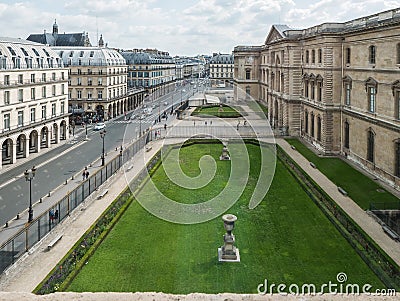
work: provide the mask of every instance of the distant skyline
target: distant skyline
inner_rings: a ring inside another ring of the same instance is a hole
[[[343,22],[395,8],[400,8],[400,1],[364,0],[338,2],[334,0],[309,1],[277,0],[181,0],[89,0],[85,1],[79,0],[59,1],[47,0],[33,1],[0,1],[0,36],[25,39],[33,33],[51,32],[54,21],[56,18],[60,33],[88,32],[91,44],[96,46],[100,33],[109,47],[129,49],[136,48],[156,48],[163,51],[167,51],[172,55],[185,55],[210,54],[214,52],[231,53],[236,45],[259,45],[263,44],[271,26],[275,24],[285,24],[293,28],[305,28],[327,22]]]

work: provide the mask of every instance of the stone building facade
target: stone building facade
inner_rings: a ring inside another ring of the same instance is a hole
[[[139,104],[143,102],[144,94],[143,89],[128,89],[127,81],[128,67],[125,60],[119,52],[113,49],[105,47],[100,37],[99,47],[51,47],[63,60],[64,66],[68,67],[68,76],[69,86],[68,90],[69,102],[69,111],[82,113],[80,117],[101,121],[116,117],[136,108]]]
[[[33,153],[38,153],[42,150],[69,138],[68,123],[68,69],[64,67],[63,63],[57,53],[47,46],[20,39],[0,38],[0,144],[2,148],[2,153],[0,157],[0,168],[6,165],[14,164],[20,159],[27,158]]]
[[[155,99],[172,91],[174,91],[176,78],[175,74],[176,70],[174,61],[168,52],[160,51],[156,49],[136,49],[129,51],[122,51],[121,54],[126,60],[128,67],[128,86],[131,87],[144,89],[146,93],[154,99]]]
[[[238,46],[234,48],[236,90],[245,90],[252,97],[268,105],[269,122],[280,134],[298,136],[307,141],[324,154],[333,154],[345,156],[389,183],[399,186],[400,166],[400,21],[400,9],[394,9],[342,23],[326,23],[300,30],[294,30],[285,25],[273,25],[264,44],[260,46]]]
[[[234,68],[234,56],[231,54],[220,54],[214,53],[212,58],[210,59],[209,66],[209,76],[211,85],[223,84],[231,82],[233,80]]]

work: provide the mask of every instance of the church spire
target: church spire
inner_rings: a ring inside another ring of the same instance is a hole
[[[56,22],[56,18],[55,21],[53,25],[53,35],[58,34],[58,26]]]

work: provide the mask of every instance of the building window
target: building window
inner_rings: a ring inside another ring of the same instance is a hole
[[[89,100],[93,99],[92,98],[92,91],[88,91],[87,94],[88,101]]]
[[[61,79],[64,80],[64,72],[61,72]]]
[[[251,79],[250,74],[250,70],[246,70],[246,80],[250,80]]]
[[[31,83],[35,83],[35,74],[31,74]]]
[[[311,52],[311,60],[314,65],[315,63],[315,58],[316,58],[315,54],[315,50],[313,49]]]
[[[344,126],[344,147],[348,149],[349,149],[349,133],[350,135],[349,130],[350,130],[348,121],[345,121]]]
[[[10,91],[4,91],[4,104],[6,105],[10,104]]]
[[[52,96],[55,96],[56,94],[56,86],[54,85],[52,85]]]
[[[315,98],[315,82],[313,79],[310,83],[311,87],[311,99],[314,100]]]
[[[307,50],[305,54],[305,60],[308,65],[309,62],[309,51]]]
[[[319,49],[318,52],[318,63],[321,64],[322,64],[322,49]]]
[[[346,64],[350,64],[351,60],[351,50],[350,48],[346,48]]]
[[[19,102],[23,102],[23,89],[18,89],[18,100]]]
[[[41,114],[42,112],[41,116],[42,120],[45,120],[46,118],[46,105],[43,105],[41,108]]]
[[[22,127],[23,125],[23,111],[18,111],[18,127]]]
[[[98,92],[98,99],[101,100],[103,95],[102,96],[103,92],[104,91],[100,90]]]
[[[308,82],[309,84],[308,80],[305,80],[304,83],[304,95],[307,99],[309,95],[309,86]]]
[[[56,105],[54,102],[51,107],[51,111],[52,117],[56,116]]]
[[[366,81],[367,100],[368,104],[368,111],[372,113],[374,113],[376,110],[376,101],[377,87],[377,83],[374,79],[370,78]]]
[[[23,75],[21,74],[19,75],[18,76],[18,84],[23,84]]]
[[[35,122],[36,116],[36,108],[31,108],[30,111],[30,122],[33,123]]]
[[[88,86],[92,86],[92,78],[88,78]]]
[[[60,105],[60,114],[63,115],[65,114],[65,103],[63,100]]]
[[[317,99],[318,101],[322,101],[322,81],[318,81],[317,84]]]
[[[10,130],[10,114],[8,113],[6,114],[4,114],[4,129],[6,130]]]
[[[77,99],[79,99],[79,101],[82,97],[82,91],[78,90],[77,93]]]
[[[8,85],[6,86],[10,85],[10,76],[9,75],[5,75],[4,78],[4,85]]]
[[[374,161],[374,151],[375,135],[371,128],[370,130],[369,128],[367,135],[367,160],[373,163]]]
[[[395,176],[400,177],[400,142],[399,140],[395,142]]]
[[[315,129],[314,113],[313,112],[310,114],[311,124],[311,136],[314,137]]]
[[[101,86],[102,86],[102,78],[98,78],[98,85]]]
[[[46,98],[46,89],[47,91],[46,86],[45,86],[43,87],[42,88],[42,98]]]
[[[35,88],[31,88],[31,100],[35,100]]]
[[[321,131],[322,129],[321,118],[319,115],[317,118],[317,140],[320,141],[321,141]]]
[[[81,78],[77,78],[77,84],[78,86],[82,85],[82,83]]]
[[[55,81],[56,79],[56,74],[54,71],[52,74],[52,80]]]
[[[61,84],[61,95],[64,95],[65,91],[65,87],[64,84]]]
[[[376,47],[373,45],[372,44],[369,48],[369,63],[371,64],[375,64],[376,62]]]
[[[349,83],[345,83],[345,105],[349,106],[351,103],[351,84]]]
[[[376,112],[375,111],[376,101],[376,88],[371,86],[369,87],[368,88],[368,111],[372,113]]]
[[[308,121],[309,123],[308,118],[308,113],[309,112],[305,111],[305,133],[308,134],[308,130],[309,126],[307,125],[309,125]]]
[[[42,82],[46,82],[46,73],[42,73]]]

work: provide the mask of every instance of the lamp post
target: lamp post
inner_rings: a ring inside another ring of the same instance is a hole
[[[102,154],[101,158],[102,162],[102,166],[106,165],[105,164],[105,150],[104,141],[106,133],[106,130],[103,129],[100,133],[100,137],[102,138]]]
[[[26,181],[29,181],[29,202],[28,219],[28,223],[32,222],[33,218],[32,198],[32,181],[35,177],[36,169],[34,165],[30,171],[27,169],[24,173],[24,174]]]

